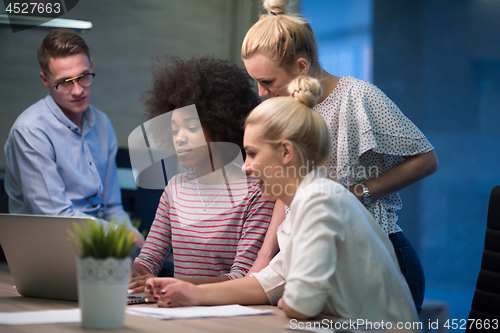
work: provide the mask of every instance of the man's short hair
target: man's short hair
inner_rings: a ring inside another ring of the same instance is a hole
[[[62,58],[78,54],[85,54],[90,59],[90,54],[89,49],[82,37],[74,31],[70,29],[54,29],[45,38],[37,51],[38,60],[43,73],[50,74],[49,63],[51,59]]]

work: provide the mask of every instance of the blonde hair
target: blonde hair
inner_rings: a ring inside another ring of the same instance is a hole
[[[250,28],[245,37],[242,45],[241,54],[243,59],[248,59],[258,52],[262,52],[271,58],[280,67],[287,69],[295,63],[297,59],[302,57],[307,60],[312,71],[314,72],[320,69],[318,58],[318,50],[317,43],[310,25],[306,20],[298,16],[286,14],[286,8],[288,4],[288,0],[263,0],[263,6],[269,13],[261,16],[259,20]]]
[[[249,125],[262,125],[262,130],[260,136],[262,140],[268,142],[274,148],[278,147],[283,140],[291,141],[300,156],[302,165],[308,166],[310,171],[316,166],[321,166],[326,160],[330,151],[330,142],[328,129],[321,115],[312,109],[316,104],[318,99],[322,92],[321,85],[317,79],[302,76],[296,78],[288,85],[289,97],[278,97],[266,100],[254,109],[246,119],[245,128]]]

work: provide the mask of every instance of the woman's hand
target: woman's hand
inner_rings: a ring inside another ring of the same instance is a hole
[[[149,270],[149,269],[144,266],[140,264],[138,259],[135,259],[131,271],[131,277],[128,288],[130,294],[140,293],[144,292],[144,287],[147,279],[150,278],[155,277]]]
[[[156,301],[159,307],[171,307],[194,306],[201,305],[202,294],[198,287],[194,284],[173,278],[151,278],[146,281],[145,291],[149,302]]]

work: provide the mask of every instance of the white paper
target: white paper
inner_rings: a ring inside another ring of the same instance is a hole
[[[9,325],[17,325],[40,324],[63,323],[81,322],[81,312],[79,308],[75,309],[59,310],[36,311],[16,312],[0,312],[0,324]]]
[[[132,307],[126,309],[126,313],[135,315],[160,319],[180,319],[197,318],[220,317],[247,316],[256,315],[264,315],[273,312],[273,310],[260,310],[238,305],[228,305],[224,306],[208,306],[190,307],[168,308],[140,307]]]

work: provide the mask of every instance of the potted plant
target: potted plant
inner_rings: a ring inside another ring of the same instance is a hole
[[[127,288],[130,275],[130,269],[132,261],[130,255],[133,243],[133,236],[124,224],[118,226],[113,223],[106,226],[91,219],[88,225],[81,226],[75,222],[74,227],[74,232],[69,231],[72,242],[76,244],[78,249],[77,262],[78,299],[82,318],[82,327],[89,328],[116,328],[123,327],[127,294]]]

